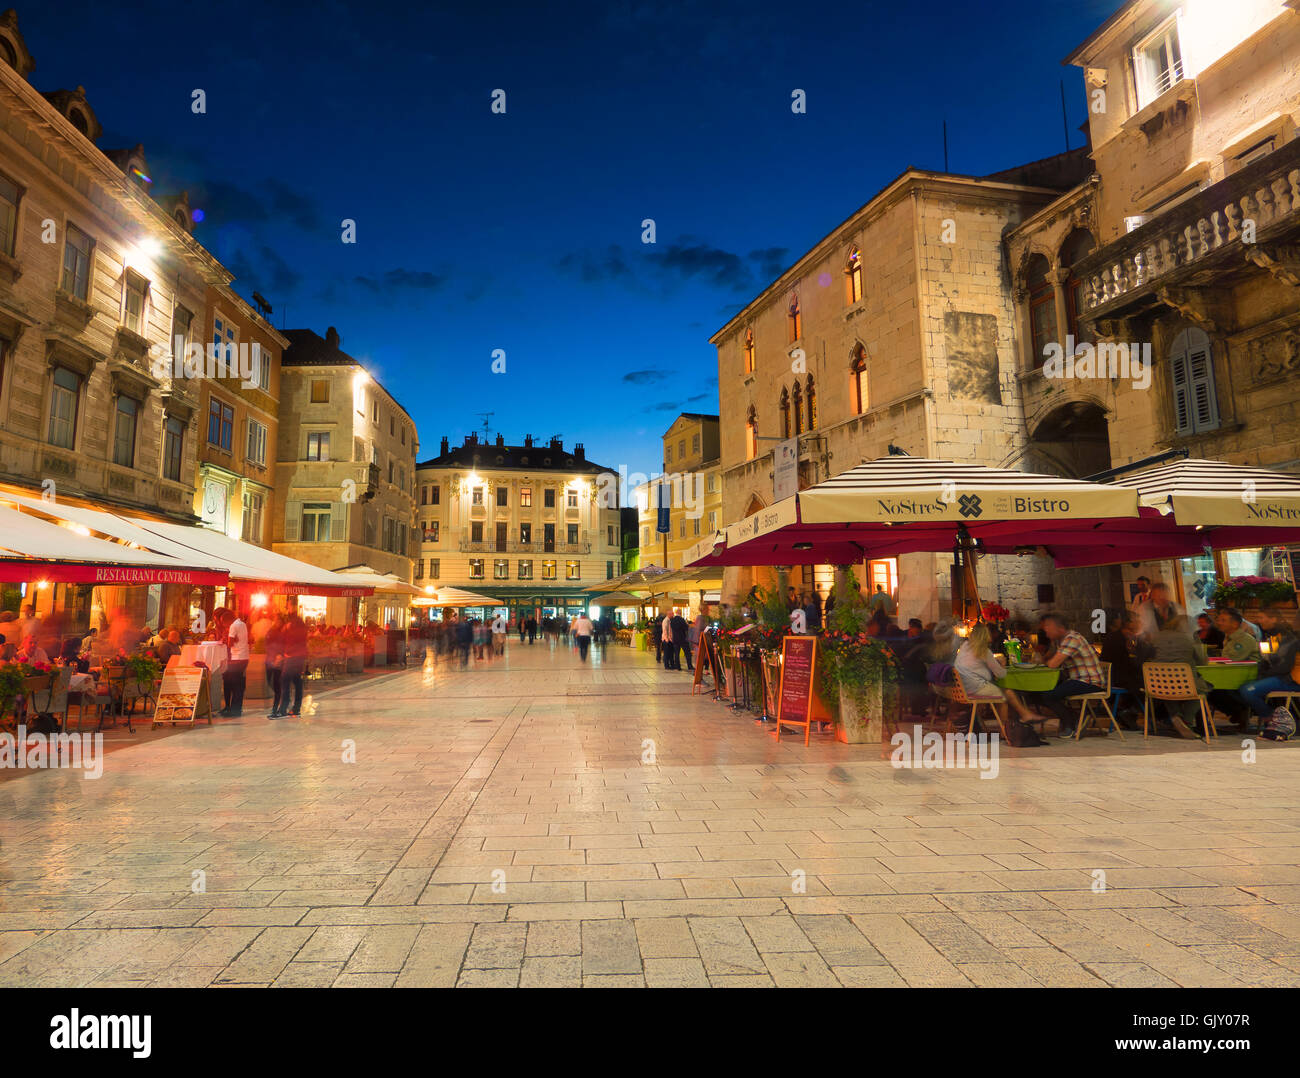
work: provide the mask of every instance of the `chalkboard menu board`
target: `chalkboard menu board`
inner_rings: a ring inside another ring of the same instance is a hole
[[[780,725],[785,724],[804,726],[806,733],[806,743],[811,724],[814,695],[813,679],[815,667],[817,638],[813,636],[801,636],[789,635],[782,640],[782,662],[777,719],[777,735],[779,740]]]
[[[192,724],[196,718],[206,716],[210,725],[212,716],[208,698],[203,692],[206,670],[201,667],[188,667],[176,665],[165,670],[153,717],[153,725],[185,723]]]

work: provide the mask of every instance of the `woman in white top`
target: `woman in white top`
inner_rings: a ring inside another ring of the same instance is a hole
[[[1010,703],[1022,720],[1028,722],[1042,722],[1047,718],[1029,710],[1014,691],[1001,689],[993,682],[1006,675],[1006,668],[990,648],[991,633],[986,623],[981,622],[972,629],[969,637],[958,651],[954,664],[963,689],[971,701],[991,702],[1001,717],[1005,717],[1004,705]]]

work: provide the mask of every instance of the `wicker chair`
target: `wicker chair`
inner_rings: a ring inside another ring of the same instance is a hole
[[[1207,697],[1197,690],[1195,672],[1189,663],[1145,662],[1142,667],[1146,700],[1143,717],[1143,737],[1148,736],[1153,699],[1171,702],[1198,701],[1206,743],[1209,744],[1211,735],[1218,736],[1211,719]]]
[[[992,711],[1000,729],[1004,742],[1007,738],[1007,730],[1001,711],[997,705],[1006,706],[1006,699],[994,700],[971,698],[966,694],[959,675],[954,677],[951,685],[943,687],[951,703],[961,707],[970,706],[970,720],[968,731],[973,730],[979,708],[987,707]],[[949,706],[946,732],[951,733],[953,728],[954,709]]]
[[[1108,733],[1112,725],[1122,740],[1123,734],[1111,708],[1109,701],[1111,694],[1111,673],[1112,663],[1102,661],[1101,666],[1105,676],[1105,684],[1104,691],[1080,694],[1067,698],[1071,701],[1080,701],[1080,710],[1075,732],[1075,740],[1079,739],[1087,722],[1100,722],[1103,716],[1090,710],[1090,706],[1101,705],[1110,724],[1102,723]]]

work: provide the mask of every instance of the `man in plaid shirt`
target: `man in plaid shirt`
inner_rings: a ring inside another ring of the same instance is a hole
[[[1043,700],[1059,718],[1058,737],[1069,738],[1074,736],[1078,711],[1069,702],[1070,697],[1085,693],[1105,691],[1106,679],[1098,657],[1091,644],[1079,633],[1071,630],[1059,614],[1044,615],[1041,624],[1042,630],[1053,645],[1046,666],[1061,669],[1060,681],[1051,691],[1042,694]]]

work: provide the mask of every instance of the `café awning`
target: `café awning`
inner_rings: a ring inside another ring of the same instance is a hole
[[[79,531],[10,508],[0,507],[0,580],[11,582],[42,580],[58,583],[86,583],[107,586],[175,583],[193,586],[204,584],[226,584],[228,574],[223,570],[197,566],[193,562],[146,550],[140,550],[90,536],[86,527]]]
[[[368,596],[373,588],[329,571],[203,527],[144,519],[6,493],[2,498],[24,507],[23,516],[33,519],[32,513],[58,518],[104,536],[150,550],[184,564],[198,564],[221,574],[224,585],[226,576],[240,585],[270,594],[290,594],[336,596]]]
[[[371,587],[377,592],[396,594],[406,596],[424,595],[423,589],[403,581],[393,574],[377,573],[368,566],[351,566],[332,571],[336,574],[355,581],[358,585]]]
[[[501,606],[506,605],[498,599],[450,586],[436,587],[431,595],[426,591],[423,597],[414,601],[413,605],[439,608],[452,607],[459,608],[481,606]]]

